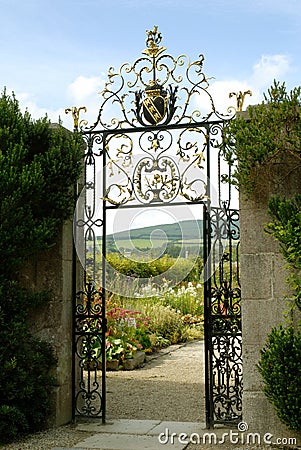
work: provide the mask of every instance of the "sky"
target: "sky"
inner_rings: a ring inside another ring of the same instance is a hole
[[[222,108],[235,104],[235,100],[228,97],[228,92],[249,89],[253,92],[252,97],[246,97],[245,106],[260,102],[275,79],[286,84],[289,89],[301,85],[301,62],[300,53],[301,31],[301,0],[77,0],[0,0],[0,66],[0,90],[14,91],[22,109],[27,109],[35,119],[47,114],[54,123],[61,119],[66,127],[72,129],[72,118],[64,113],[66,107],[85,105],[88,109],[86,118],[91,122],[95,121],[100,103],[100,92],[104,86],[109,66],[117,69],[125,62],[133,62],[141,56],[141,52],[145,47],[146,30],[151,30],[156,24],[163,37],[162,45],[167,46],[167,53],[176,56],[184,53],[195,61],[201,53],[205,56],[204,71],[207,77],[212,77],[211,84],[214,100]]]

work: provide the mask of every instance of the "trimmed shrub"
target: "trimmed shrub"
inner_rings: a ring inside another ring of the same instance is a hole
[[[267,397],[274,406],[280,420],[288,426],[291,430],[301,431],[301,392],[300,388],[301,370],[301,334],[300,329],[297,333],[293,326],[284,327],[280,326],[279,328],[273,328],[269,336],[265,347],[261,352],[261,357],[258,366],[259,371],[263,378],[264,382],[264,391]]]

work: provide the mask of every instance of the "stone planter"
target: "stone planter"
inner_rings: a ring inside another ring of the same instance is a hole
[[[137,368],[142,365],[145,361],[146,357],[144,352],[140,351],[138,351],[133,358],[126,359],[121,363],[117,360],[115,360],[107,361],[106,365],[106,369],[109,371],[124,370],[133,370]],[[101,370],[102,366],[101,362],[99,362],[98,369]]]

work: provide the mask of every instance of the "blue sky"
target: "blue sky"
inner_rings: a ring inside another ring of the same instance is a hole
[[[224,102],[230,90],[251,89],[254,96],[247,101],[253,104],[262,100],[262,95],[272,83],[274,78],[285,82],[289,88],[301,85],[301,62],[300,53],[301,31],[301,0],[110,0],[0,0],[0,28],[1,54],[0,87],[15,91],[22,107],[27,107],[34,117],[42,117],[46,112],[53,121],[57,121],[60,115],[66,126],[71,127],[71,117],[63,115],[65,107],[86,105],[89,109],[88,115],[91,120],[95,119],[100,99],[98,93],[102,88],[109,66],[117,69],[125,62],[135,62],[145,47],[145,32],[157,24],[163,36],[163,43],[167,48],[167,52],[175,56],[185,53],[194,61],[201,52],[205,57],[204,73],[209,77],[213,77],[213,90],[216,101]]]

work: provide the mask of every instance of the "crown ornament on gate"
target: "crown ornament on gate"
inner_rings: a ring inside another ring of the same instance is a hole
[[[146,48],[141,52],[150,58],[152,63],[152,78],[144,90],[139,90],[135,92],[136,118],[141,125],[151,124],[152,125],[156,125],[164,121],[164,124],[168,124],[171,120],[174,114],[175,110],[176,93],[178,88],[177,86],[173,87],[170,84],[165,90],[157,77],[158,58],[165,52],[166,47],[160,45],[163,36],[158,32],[158,28],[156,25],[152,31],[146,31],[147,36],[146,43]]]

